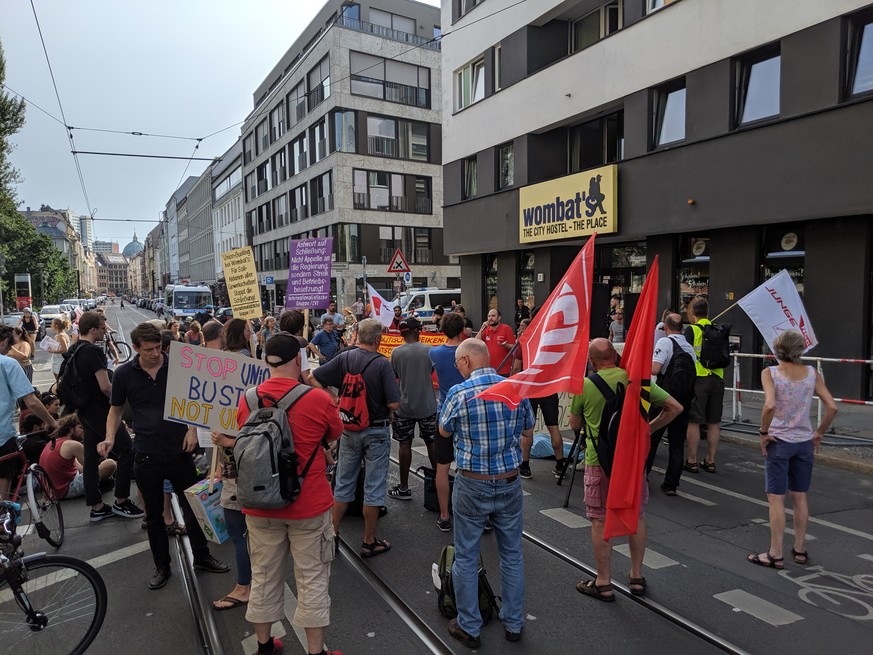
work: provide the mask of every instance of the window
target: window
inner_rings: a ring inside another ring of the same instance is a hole
[[[305,81],[300,81],[286,97],[286,101],[288,116],[287,125],[292,126],[299,122],[306,114],[306,102]]]
[[[284,102],[281,101],[270,113],[270,131],[271,141],[275,142],[278,138],[284,134],[284,125],[285,109]]]
[[[430,69],[423,67],[352,51],[350,55],[351,79],[351,90],[353,94],[373,97],[408,105],[428,108],[430,104]]]
[[[360,230],[359,225],[355,224],[337,223],[332,226],[334,241],[334,252],[337,261],[344,262],[357,263],[360,258],[360,238],[359,234]]]
[[[311,180],[313,201],[312,215],[320,214],[333,209],[333,200],[331,172],[329,171]]]
[[[283,226],[289,223],[287,208],[287,196],[283,194],[273,200],[273,215],[275,222],[275,227],[278,228]]]
[[[327,119],[323,118],[312,126],[311,131],[311,140],[313,155],[313,163],[317,162],[323,159],[327,156],[328,152],[327,125]]]
[[[393,158],[428,161],[429,155],[429,124],[399,119],[387,118],[369,115],[367,119],[368,137],[368,154]]]
[[[657,146],[685,140],[686,96],[685,80],[683,79],[663,86],[656,90],[655,98],[654,137],[653,144]]]
[[[501,64],[502,48],[500,43],[494,47],[494,66],[493,83],[494,91],[499,91],[501,88]]]
[[[651,13],[668,5],[676,0],[646,0],[646,12],[647,14]]]
[[[298,174],[308,166],[308,159],[307,136],[305,130],[300,136],[291,143],[291,162],[293,166],[294,175]]]
[[[463,178],[462,183],[462,195],[465,200],[476,196],[478,187],[477,182],[477,161],[476,156],[463,160],[462,171]]]
[[[308,107],[310,111],[330,95],[330,81],[329,56],[325,56],[308,74],[309,90],[309,98]]]
[[[253,172],[245,176],[245,183],[246,201],[248,202],[252,200],[257,197],[258,193],[257,188],[257,184],[255,172]]]
[[[343,7],[342,14],[344,17],[354,21],[360,21],[360,5],[357,3],[349,3]]]
[[[272,169],[272,186],[275,186],[286,180],[288,176],[287,165],[287,155],[286,150],[283,146],[271,159]]]
[[[390,157],[398,157],[396,126],[396,120],[369,116],[367,117],[368,137],[368,154]]]
[[[621,160],[623,156],[624,139],[623,134],[623,112],[621,111],[569,128],[569,172],[574,173]]]
[[[738,87],[737,91],[739,126],[745,124],[779,115],[780,109],[780,79],[781,59],[778,50],[767,49],[738,62]]]
[[[570,52],[572,53],[580,51],[592,45],[621,28],[623,18],[620,1],[615,0],[572,22],[570,26]]]
[[[342,111],[334,113],[335,145],[335,150],[343,152],[356,152],[356,112],[352,111]]]
[[[455,110],[457,111],[483,99],[485,95],[485,82],[484,57],[472,62],[455,72]]]
[[[501,189],[514,185],[514,148],[512,143],[508,143],[498,147],[498,188]]]
[[[413,19],[400,15],[391,13],[371,7],[369,13],[370,22],[375,25],[388,29],[409,34],[416,34],[416,24]]]
[[[470,11],[484,0],[460,0],[461,6],[461,15],[465,14]]]
[[[847,67],[849,75],[849,83],[848,87],[850,96],[873,91],[873,14],[866,12],[859,17],[855,17],[850,24],[849,31],[849,63]]]
[[[270,145],[267,120],[266,118],[259,124],[258,124],[255,130],[255,136],[256,154],[262,153]]]
[[[267,161],[257,167],[256,171],[257,183],[257,189],[259,195],[267,191],[272,188],[271,169],[270,162]]]
[[[215,186],[213,194],[215,200],[219,199],[228,193],[237,185],[242,181],[242,168],[236,168],[231,173],[231,174]]]
[[[250,163],[253,157],[254,149],[254,133],[249,133],[244,139],[243,145],[244,157],[244,163],[246,164]]]
[[[357,209],[373,209],[385,211],[427,214],[432,213],[431,188],[431,178],[422,176],[406,175],[381,171],[372,171],[356,169],[353,172],[353,206]]]
[[[292,223],[302,220],[308,217],[307,204],[307,198],[306,185],[304,184],[292,190],[289,195],[290,208],[289,215]]]

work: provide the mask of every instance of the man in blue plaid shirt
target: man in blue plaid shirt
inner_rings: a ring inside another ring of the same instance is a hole
[[[520,436],[532,437],[535,420],[530,403],[525,399],[515,410],[500,402],[473,399],[478,393],[505,379],[491,367],[488,350],[483,341],[468,338],[455,351],[455,364],[465,381],[451,388],[442,407],[439,424],[440,436],[453,439],[458,470],[453,493],[455,556],[452,572],[458,616],[449,623],[449,633],[470,648],[479,648],[482,622],[478,607],[478,558],[482,533],[489,515],[494,528],[501,564],[501,587],[503,604],[500,613],[507,641],[519,641],[524,623],[524,563],[522,553],[523,497],[518,468],[521,461]]]

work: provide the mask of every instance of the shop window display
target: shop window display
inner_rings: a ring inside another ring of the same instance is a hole
[[[694,236],[686,237],[683,245],[681,263],[679,269],[679,297],[680,303],[679,310],[684,322],[688,322],[687,313],[687,307],[696,296],[709,297],[709,259],[710,238]]]

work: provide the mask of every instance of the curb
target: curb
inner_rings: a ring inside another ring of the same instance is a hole
[[[873,460],[861,460],[848,455],[818,452],[815,456],[815,463],[823,465],[833,468],[850,472],[873,475]],[[759,450],[758,444],[755,440],[738,436],[734,434],[727,434],[723,431],[721,435],[721,440],[729,443],[746,447],[755,450]]]

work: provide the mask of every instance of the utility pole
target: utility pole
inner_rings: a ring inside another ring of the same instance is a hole
[[[363,282],[363,292],[364,302],[365,306],[370,303],[368,289],[366,269],[367,262],[367,258],[365,255],[361,257],[362,268]]]

